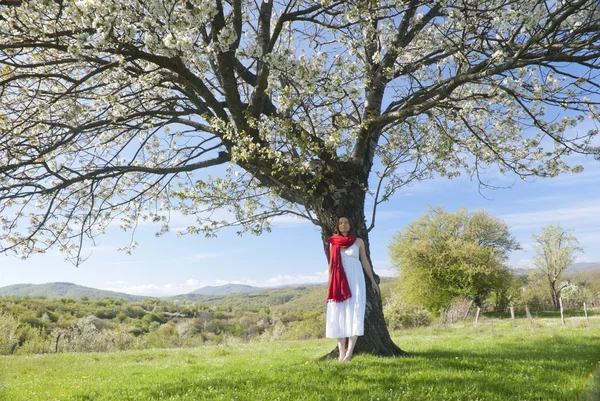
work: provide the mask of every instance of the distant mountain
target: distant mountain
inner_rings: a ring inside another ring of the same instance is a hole
[[[565,271],[566,274],[582,273],[598,271],[600,275],[600,262],[592,262],[590,263],[575,263],[568,267]],[[538,271],[533,265],[530,269],[524,268],[513,268],[512,270],[515,275],[523,275],[527,276],[531,270]]]
[[[188,293],[176,296],[162,298],[169,301],[186,300],[203,303],[211,308],[224,307],[247,310],[252,309],[270,308],[282,313],[291,312],[299,310],[312,311],[322,310],[325,306],[327,287],[326,283],[265,288],[239,285],[230,285],[200,288],[196,291],[214,291],[213,294]],[[24,284],[18,284],[0,288],[0,297],[7,296],[22,297],[26,296],[35,297],[44,296],[50,298],[70,298],[79,299],[85,295],[91,300],[101,300],[107,297],[115,299],[125,299],[130,302],[134,302],[147,298],[151,298],[95,289],[68,283],[49,283],[40,285]],[[387,295],[395,290],[398,278],[381,277],[380,287],[383,294]],[[219,294],[214,293],[221,291],[235,291],[239,291]]]
[[[590,263],[575,263],[570,266],[567,270],[568,272],[573,273],[582,273],[584,272],[598,270],[600,274],[600,263],[598,262],[592,262]]]
[[[511,269],[516,276],[528,276],[529,274],[529,269],[521,268],[513,268]]]
[[[172,300],[200,302],[212,308],[226,306],[235,310],[240,309],[252,309],[269,308],[283,312],[300,310],[309,311],[320,310],[325,307],[325,303],[327,292],[327,283],[318,283],[316,284],[310,284],[264,288],[251,287],[255,289],[250,291],[225,294],[196,294],[190,293],[167,298]],[[394,291],[397,282],[397,278],[381,277],[380,287],[384,295]]]
[[[249,291],[263,290],[264,288],[238,284],[226,284],[228,285],[216,286],[210,286],[202,287],[196,290],[189,293],[189,294],[212,295],[222,295],[234,293],[251,292]]]
[[[65,298],[80,299],[85,296],[92,300],[101,300],[105,298],[124,299],[131,302],[153,297],[139,296],[116,292],[101,290],[93,288],[77,285],[73,283],[63,282],[54,282],[56,283],[36,284],[16,284],[0,288],[0,296],[23,297],[27,296],[32,297],[39,297],[44,296],[48,298]]]

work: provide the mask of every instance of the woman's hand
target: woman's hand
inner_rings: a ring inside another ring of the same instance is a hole
[[[372,287],[375,294],[379,294],[380,292],[380,290],[378,284],[374,281],[372,281]]]

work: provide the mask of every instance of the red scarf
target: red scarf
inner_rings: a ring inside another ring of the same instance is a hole
[[[343,268],[341,258],[341,248],[347,248],[353,245],[356,239],[354,236],[344,237],[340,235],[333,235],[329,240],[331,247],[331,253],[329,256],[331,260],[331,276],[328,293],[327,302],[343,302],[352,296],[344,269]]]

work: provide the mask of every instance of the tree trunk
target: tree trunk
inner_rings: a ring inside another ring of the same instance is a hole
[[[359,337],[353,354],[364,353],[388,357],[406,355],[406,352],[401,349],[392,341],[384,319],[381,296],[374,293],[368,277],[365,273],[366,301],[364,335]],[[329,249],[328,240],[335,230],[339,217],[345,217],[349,219],[356,237],[360,238],[364,241],[368,260],[372,267],[369,246],[369,241],[364,214],[364,191],[359,190],[346,196],[340,201],[331,203],[336,205],[328,210],[320,210],[317,216],[323,225],[322,238],[326,255]],[[322,359],[337,359],[339,355],[337,345],[329,354],[325,355]],[[374,271],[374,278],[379,285],[380,280]]]
[[[559,295],[555,287],[555,282],[551,282],[550,285],[552,299],[555,310],[559,310],[560,309],[559,304]]]

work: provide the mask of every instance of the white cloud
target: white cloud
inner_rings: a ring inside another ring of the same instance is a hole
[[[513,203],[518,204],[531,203],[535,203],[539,204],[541,203],[553,201],[554,202],[562,200],[566,199],[565,198],[564,196],[555,195],[552,195],[548,196],[536,196],[528,198],[517,199],[513,201]]]
[[[378,269],[376,272],[376,274],[382,277],[398,277],[398,274],[396,270],[386,269]]]
[[[311,222],[307,219],[294,215],[284,215],[282,216],[276,216],[271,220],[271,224],[280,226],[281,225],[298,225],[311,224]]]
[[[577,256],[574,262],[575,263],[591,263],[596,261],[592,259],[592,258],[584,256],[579,256],[578,258]]]
[[[279,275],[263,280],[255,280],[244,278],[237,280],[228,281],[226,280],[217,280],[215,285],[236,284],[241,284],[259,287],[274,287],[286,285],[306,284],[323,283],[328,282],[328,271],[325,270],[320,272],[316,272],[311,275]]]
[[[81,248],[82,253],[99,253],[110,252],[110,253],[118,251],[118,247],[102,246],[86,246]]]
[[[552,224],[560,224],[566,228],[578,228],[574,226],[600,225],[600,204],[594,203],[582,204],[567,207],[557,208],[527,212],[501,215],[500,217],[508,224],[511,229],[516,231],[535,230],[545,225]]]
[[[377,210],[376,213],[376,220],[382,221],[383,220],[389,220],[399,218],[405,218],[414,216],[414,212],[409,212],[402,210]],[[366,213],[370,221],[370,219],[372,210],[372,206],[366,207]]]
[[[122,286],[110,286],[101,288],[104,290],[110,291],[121,292],[133,295],[160,296],[164,296],[171,295],[170,289],[166,286],[162,286],[153,284],[140,284],[142,285]]]
[[[180,259],[191,261],[205,260],[208,259],[217,258],[221,254],[210,252],[207,252],[203,253],[195,253],[188,255],[185,256]]]
[[[596,164],[588,164],[582,163],[584,166],[584,171],[580,173],[574,174],[563,174],[551,179],[547,179],[539,180],[540,183],[542,183],[554,186],[564,186],[587,185],[596,183],[600,182],[600,172],[597,168],[597,162],[593,162]]]
[[[122,285],[127,283],[128,282],[121,280],[117,280],[119,281],[107,281],[106,280],[105,285],[111,286],[112,285]]]
[[[193,279],[189,279],[182,283],[150,284],[128,285],[121,285],[128,283],[123,281],[110,282],[106,282],[106,287],[101,288],[105,290],[125,293],[133,295],[152,296],[160,297],[178,295],[188,293],[202,286],[207,286],[206,282]]]
[[[513,266],[511,267],[516,268],[522,268],[527,269],[532,267],[533,263],[534,262],[530,259],[526,258],[523,258],[519,259],[517,261],[512,263]]]
[[[144,264],[148,263],[148,262],[140,260],[125,260],[123,261],[105,262],[107,263],[105,264],[118,266],[119,265],[135,265]],[[115,251],[115,254],[120,255],[124,254],[123,253],[119,253],[119,251]]]
[[[212,283],[204,281],[199,281],[195,279],[189,279],[182,283],[152,284],[128,285],[115,285],[123,282],[107,282],[105,287],[101,289],[112,291],[122,292],[134,295],[161,296],[170,296],[182,294],[190,292],[198,288],[211,285],[216,286],[220,286],[228,284],[241,284],[259,287],[274,287],[288,285],[323,283],[327,282],[328,278],[328,271],[316,272],[310,275],[279,275],[263,280],[252,280],[247,278],[243,278],[238,280],[216,280]]]

